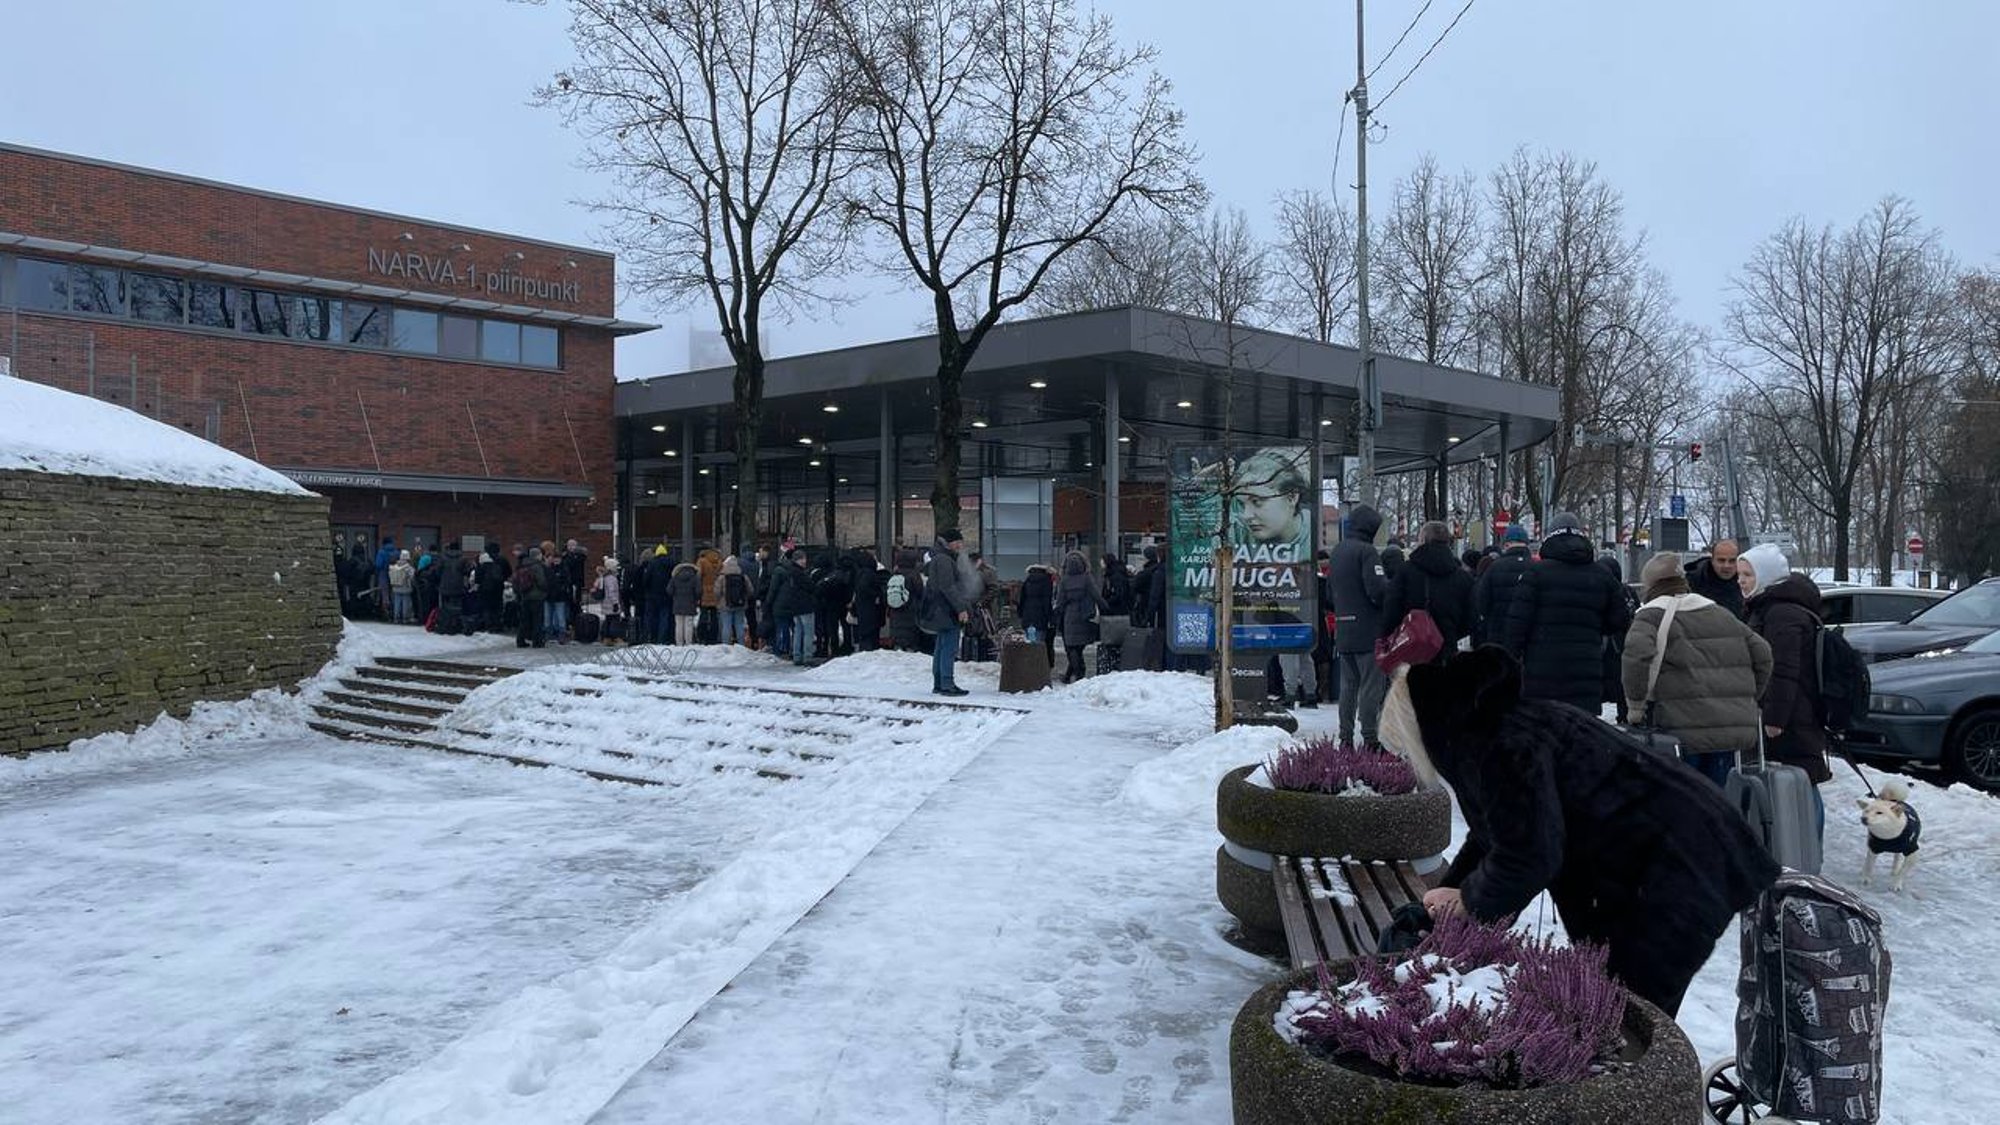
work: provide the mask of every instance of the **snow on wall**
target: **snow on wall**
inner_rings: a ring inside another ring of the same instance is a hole
[[[223,488],[303,495],[309,492],[279,473],[199,437],[114,404],[18,378],[0,377],[0,469],[131,479],[204,488]]]

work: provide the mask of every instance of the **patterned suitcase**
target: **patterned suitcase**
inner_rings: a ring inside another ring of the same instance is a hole
[[[1737,1064],[1744,1087],[1777,1114],[1832,1125],[1869,1125],[1880,1118],[1883,1024],[1891,977],[1891,957],[1883,942],[1880,916],[1851,893],[1817,876],[1785,872],[1742,919],[1742,961],[1736,1018]]]

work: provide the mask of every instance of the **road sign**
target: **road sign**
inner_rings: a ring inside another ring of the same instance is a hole
[[[1686,498],[1684,494],[1674,494],[1669,497],[1669,517],[1679,519],[1686,518]]]
[[[1909,538],[1906,545],[1907,553],[1913,556],[1920,556],[1924,554],[1925,542],[1920,536],[1912,534]]]

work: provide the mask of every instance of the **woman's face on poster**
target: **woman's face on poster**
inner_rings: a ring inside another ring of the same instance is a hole
[[[1295,492],[1251,489],[1237,495],[1237,519],[1253,541],[1266,543],[1291,541],[1298,537],[1295,526],[1300,496]]]

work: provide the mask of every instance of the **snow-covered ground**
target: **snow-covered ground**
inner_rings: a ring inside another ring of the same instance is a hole
[[[650,697],[647,682],[580,663],[602,651],[574,646],[534,653],[543,668],[474,694],[466,721],[531,723],[528,684],[596,690],[551,724],[595,723],[591,736],[672,746],[681,785],[643,789],[501,764],[325,741],[301,727],[296,701],[271,695],[0,769],[0,1106],[0,1119],[28,1121],[651,1122],[1210,1122],[1228,1119],[1227,1028],[1242,1000],[1280,969],[1223,941],[1227,917],[1213,899],[1214,778],[1276,748],[1268,728],[1207,735],[1208,684],[1199,677],[1122,673],[1026,696],[993,696],[991,667],[960,670],[973,710],[942,709],[927,730],[885,699],[930,700],[928,659],[897,652],[850,658],[807,671],[719,649],[684,679],[856,696],[848,725],[796,738],[828,753],[792,782],[710,767],[741,751],[690,733],[734,721],[723,688],[688,701]],[[1986,909],[2000,864],[2000,803],[1968,790],[1918,787],[1926,851],[1905,895],[1875,889],[1896,961],[1887,1053],[1888,1122],[1909,1125],[1985,1122],[2000,1091],[2000,943]],[[1734,933],[1692,988],[1682,1018],[1706,1059],[1732,1052]],[[391,653],[501,653],[491,642],[364,626],[351,630],[341,661]],[[1851,773],[1829,784],[1828,874],[1851,882],[1864,854]]]
[[[203,487],[303,494],[307,491],[286,477],[250,459],[180,429],[110,403],[19,378],[0,376],[0,468],[121,478]]]

